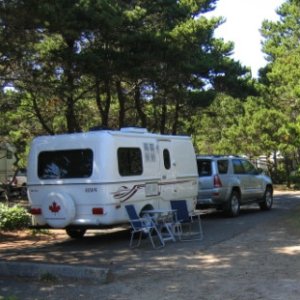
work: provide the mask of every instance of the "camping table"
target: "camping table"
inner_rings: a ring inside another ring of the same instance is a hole
[[[148,216],[152,218],[156,223],[159,229],[164,240],[164,241],[171,240],[175,242],[176,241],[174,229],[176,224],[176,214],[177,210],[169,209],[152,209],[150,210],[144,210],[143,213]]]

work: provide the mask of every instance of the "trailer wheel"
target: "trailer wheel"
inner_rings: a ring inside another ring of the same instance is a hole
[[[82,228],[67,228],[66,231],[67,235],[72,238],[77,239],[83,238],[84,235],[86,231],[86,229]]]

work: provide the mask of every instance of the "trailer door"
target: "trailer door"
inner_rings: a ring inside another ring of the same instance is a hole
[[[176,179],[175,172],[175,167],[172,163],[172,153],[171,142],[169,141],[159,141],[158,145],[159,145],[160,172],[161,182],[161,195],[163,199],[169,200],[174,198],[174,194],[177,192],[174,190],[176,185],[175,180]]]

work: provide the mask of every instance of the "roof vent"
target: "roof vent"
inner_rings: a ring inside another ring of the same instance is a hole
[[[94,131],[107,130],[111,130],[111,128],[104,126],[96,126],[89,128],[89,131]]]
[[[121,132],[132,133],[146,133],[149,131],[145,128],[135,127],[124,127],[126,128],[121,128],[120,130]]]

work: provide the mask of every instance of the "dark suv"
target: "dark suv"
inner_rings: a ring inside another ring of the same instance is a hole
[[[235,156],[202,156],[198,155],[197,160],[199,177],[198,198],[197,202],[198,206],[215,207],[224,210],[229,216],[238,216],[241,205],[255,202],[259,204],[260,208],[264,210],[270,210],[273,203],[273,188],[271,179],[260,171],[248,160],[244,158]]]

